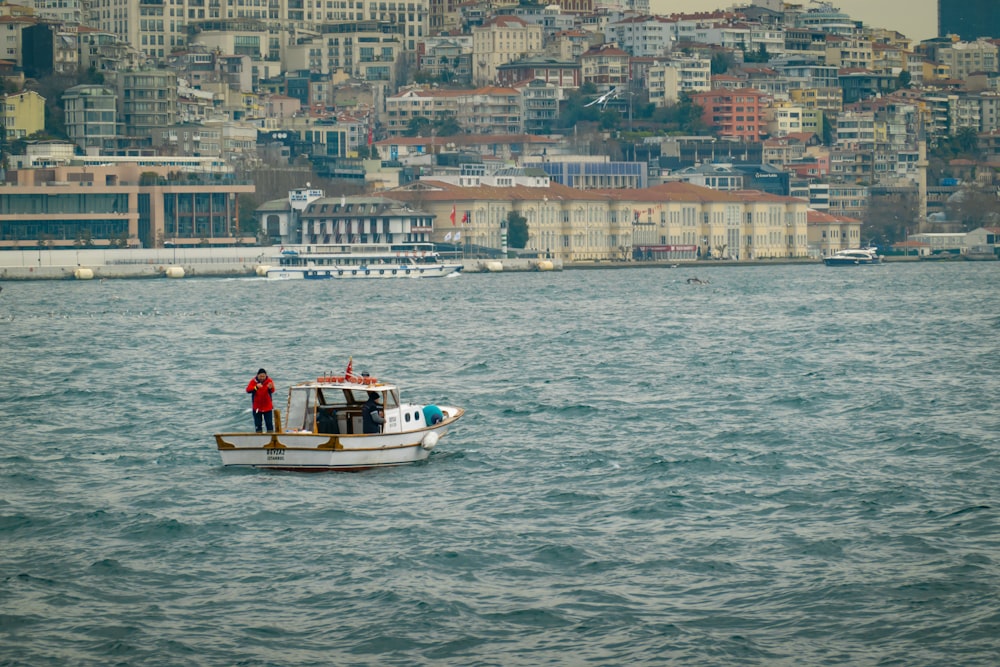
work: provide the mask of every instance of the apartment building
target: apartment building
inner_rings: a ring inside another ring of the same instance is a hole
[[[432,121],[443,120],[450,116],[457,116],[462,99],[467,91],[435,90],[424,88],[415,88],[402,91],[385,99],[385,117],[384,122],[388,135],[392,137],[401,136],[408,130],[410,121],[414,118],[421,117]]]
[[[671,52],[673,47],[675,22],[664,16],[640,15],[642,16],[628,16],[619,21],[610,23],[606,32],[606,40],[610,43],[615,43],[622,49],[635,57],[661,57]]]
[[[957,42],[941,46],[937,50],[937,61],[948,66],[952,78],[965,80],[973,73],[992,73],[998,71],[998,46],[987,39],[979,39],[973,42]]]
[[[711,61],[705,58],[677,56],[668,59],[655,61],[648,70],[648,86],[649,102],[659,107],[675,104],[681,95],[711,90]]]
[[[544,81],[540,79],[535,79],[526,82],[522,82],[512,87],[520,92],[521,106],[521,114],[524,132],[531,134],[549,134],[557,120],[559,115],[559,107],[560,89],[553,84]]]
[[[873,112],[845,111],[835,117],[835,144],[838,149],[845,150],[873,150],[876,139],[875,118]]]
[[[1,15],[0,20],[0,59],[7,60],[15,63],[19,66],[23,66],[22,30],[34,24],[35,20],[27,16]]]
[[[855,36],[831,35],[827,37],[825,53],[825,65],[844,69],[855,69],[874,70],[874,52],[871,40]]]
[[[774,102],[772,106],[764,110],[764,117],[767,124],[767,133],[773,137],[783,137],[792,134],[801,134],[803,130],[803,122],[804,108],[789,102]]]
[[[582,83],[580,63],[575,60],[557,59],[544,56],[524,57],[497,67],[497,84],[506,87],[512,86],[521,82],[535,80],[541,80],[560,89],[578,89]]]
[[[44,119],[45,99],[35,91],[24,91],[19,93],[8,94],[1,97],[3,113],[0,117],[7,141],[25,138],[45,129]]]
[[[390,136],[401,136],[406,132],[412,119],[421,117],[431,121],[442,120],[452,117],[468,132],[474,134],[517,134],[524,131],[524,105],[522,89],[492,86],[470,90],[452,90],[414,89],[406,90],[386,98],[385,126]]]
[[[84,84],[67,89],[62,96],[64,107],[64,122],[67,134],[71,140],[86,152],[100,151],[108,144],[112,144],[117,136],[117,94],[112,88],[100,85],[88,85]]]
[[[612,44],[603,44],[589,50],[580,57],[581,75],[582,81],[592,83],[601,91],[606,91],[612,87],[627,86],[630,80],[630,55]]]
[[[752,142],[759,142],[767,132],[767,122],[763,111],[770,103],[770,97],[763,92],[751,89],[727,90],[717,88],[711,91],[694,93],[689,97],[703,109],[703,121],[710,127],[716,128],[717,133],[721,138],[742,140]]]
[[[472,29],[473,41],[472,57],[473,75],[473,84],[479,86],[494,85],[497,81],[497,68],[501,65],[517,60],[525,56],[540,55],[543,47],[543,30],[541,25],[533,24],[515,16],[500,15],[491,18],[481,25]]]
[[[248,30],[266,35],[263,42],[240,45],[265,51],[267,59],[280,60],[284,47],[295,43],[302,34],[335,32],[337,24],[348,22],[374,21],[397,26],[403,39],[403,51],[416,53],[418,43],[429,31],[430,9],[428,0],[364,2],[360,0],[235,0],[176,0],[169,2],[158,0],[94,0],[89,4],[88,25],[114,35],[125,42],[133,45],[148,58],[161,61],[173,52],[187,47],[189,31],[218,30],[230,32]]]
[[[166,70],[141,70],[120,73],[117,93],[120,106],[120,120],[123,126],[123,135],[144,139],[148,138],[165,126],[174,124],[177,119],[177,105],[178,95],[177,76],[175,72]]]

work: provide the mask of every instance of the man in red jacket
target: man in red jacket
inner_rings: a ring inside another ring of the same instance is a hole
[[[262,421],[266,424],[267,432],[273,432],[273,405],[271,396],[275,390],[274,382],[269,378],[265,369],[261,368],[246,388],[246,392],[252,395],[252,408],[256,433],[262,433]]]

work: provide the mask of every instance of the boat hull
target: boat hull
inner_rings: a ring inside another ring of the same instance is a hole
[[[866,265],[872,265],[881,264],[881,259],[867,259],[845,258],[839,258],[829,257],[824,259],[825,264],[828,266],[843,266]]]
[[[421,265],[388,264],[384,265],[283,268],[270,268],[266,274],[266,278],[283,280],[294,279],[318,280],[327,279],[387,279],[443,277],[458,273],[463,269],[462,264],[433,264]]]
[[[353,471],[410,464],[427,459],[438,440],[448,432],[449,428],[465,411],[455,408],[448,408],[451,417],[431,427],[401,433],[336,435],[291,432],[281,433],[224,433],[215,435],[217,446],[224,466],[307,472],[338,471]]]

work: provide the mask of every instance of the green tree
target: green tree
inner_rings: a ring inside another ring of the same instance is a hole
[[[420,136],[429,135],[431,127],[431,121],[425,117],[421,116],[417,116],[410,119],[407,125],[407,130],[404,132],[405,136],[413,137]]]
[[[746,52],[744,49],[744,62],[751,63],[765,63],[769,62],[769,55],[766,48],[766,45],[762,43],[755,52]]]
[[[528,243],[529,237],[529,230],[526,218],[514,211],[508,213],[507,219],[508,247],[520,249],[524,249]]]
[[[974,128],[966,126],[959,129],[954,138],[955,143],[960,153],[976,157],[980,157],[978,131]]]
[[[731,54],[727,52],[720,52],[713,55],[711,59],[711,74],[725,74],[734,64]]]
[[[435,120],[433,124],[434,129],[437,136],[452,136],[464,133],[462,126],[458,122],[454,114],[448,114],[442,118]]]

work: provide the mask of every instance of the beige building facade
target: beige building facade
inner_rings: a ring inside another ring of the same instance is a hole
[[[550,182],[542,175],[533,179],[513,178],[506,182],[499,178],[469,188],[443,181],[423,180],[383,194],[435,215],[435,225],[432,240],[439,243],[455,242],[455,233],[460,234],[458,243],[473,253],[482,248],[503,250],[504,224],[512,211],[527,220],[529,237],[526,249],[566,262],[621,261],[644,258],[690,260],[712,257],[745,261],[770,258],[805,258],[809,256],[807,202],[796,198],[774,196],[754,191],[723,192],[683,183],[671,183],[639,190],[580,191]]]
[[[502,15],[487,20],[482,26],[473,28],[473,51],[472,64],[473,84],[479,86],[487,86],[495,83],[499,66],[521,58],[537,55],[543,51],[543,33],[541,25],[529,23],[516,16]]]

